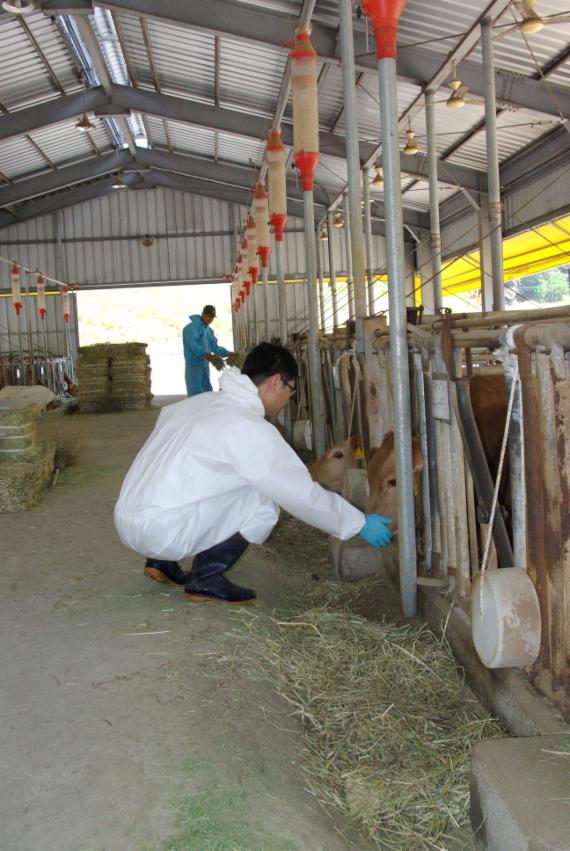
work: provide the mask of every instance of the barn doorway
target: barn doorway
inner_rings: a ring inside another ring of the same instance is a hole
[[[205,304],[214,304],[218,315],[212,327],[220,344],[232,351],[233,346],[229,284],[222,284],[126,288],[107,290],[80,290],[77,294],[79,345],[83,346],[105,342],[120,343],[135,341],[147,343],[151,364],[151,389],[154,396],[170,396],[185,395],[184,364],[181,338],[182,330],[190,315],[201,312]],[[217,371],[211,367],[212,387],[217,388]]]

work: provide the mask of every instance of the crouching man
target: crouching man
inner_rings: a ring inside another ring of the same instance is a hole
[[[282,410],[296,391],[297,363],[287,348],[263,342],[248,354],[241,372],[233,366],[222,374],[219,393],[207,392],[162,409],[151,436],[139,452],[124,481],[114,513],[116,526],[123,544],[146,557],[145,574],[161,582],[185,586],[187,598],[196,602],[213,601],[244,603],[255,602],[256,592],[231,583],[224,574],[236,563],[250,543],[262,544],[276,524],[281,506],[297,518],[343,540],[359,534],[375,547],[387,545],[392,537],[389,518],[364,514],[338,495],[315,484],[305,466],[265,416],[274,416]],[[191,571],[184,574],[177,560],[194,556]]]

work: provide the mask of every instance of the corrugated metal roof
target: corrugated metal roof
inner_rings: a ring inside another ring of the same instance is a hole
[[[135,86],[214,106],[217,82],[220,106],[266,118],[267,130],[271,125],[289,52],[285,46],[268,46],[218,34],[219,66],[216,72],[216,35],[161,19],[127,13],[112,14],[125,54],[121,58],[119,40],[110,32],[118,63],[125,61]],[[11,112],[60,98],[59,84],[66,94],[80,90],[78,62],[55,19],[38,12],[27,16],[24,25],[16,16],[0,13],[0,101]],[[408,0],[402,15],[398,37],[401,50],[415,50],[405,46],[422,42],[421,49],[443,59],[488,5],[488,0],[474,0],[469,5],[450,0],[435,0],[431,4]],[[145,119],[151,145],[184,153],[259,168],[265,148],[263,141],[148,115]],[[497,92],[499,98],[509,86],[509,73],[537,78],[537,65],[544,66],[568,47],[570,24],[555,24],[525,39],[517,30],[494,42],[497,67],[508,72]],[[55,165],[78,162],[94,154],[89,140],[74,131],[75,119],[32,131],[30,137]],[[550,130],[544,115],[520,110],[499,115],[499,154],[503,162]],[[444,105],[449,89],[442,87],[436,98],[437,151],[440,155],[478,126],[484,116],[483,106],[469,104],[460,110],[450,110]],[[323,71],[319,94],[319,123],[323,131],[345,134],[341,69],[335,62],[325,67],[319,62],[319,71]],[[27,138],[21,137],[0,142],[0,169],[11,179],[43,172],[48,164]],[[372,71],[362,74],[357,90],[360,140],[380,142],[378,76]],[[323,150],[316,180],[332,195],[341,191],[346,183],[346,163]],[[449,157],[449,162],[484,171],[487,167],[484,133],[478,132]],[[235,0],[236,6],[268,8],[283,14],[284,43],[301,9],[302,0]],[[317,0],[312,20],[338,28],[338,0]],[[422,93],[417,85],[399,83],[398,108],[401,115]],[[110,135],[104,119],[94,119],[97,126],[91,137],[101,152],[110,150]],[[427,206],[425,180],[404,195],[404,203],[423,209]],[[565,12],[566,0],[540,0],[539,11],[544,15]],[[411,122],[420,145],[425,144],[425,117],[421,109]],[[555,84],[570,86],[570,70],[567,62],[548,78]],[[50,76],[24,27],[29,28],[54,73]],[[480,49],[477,45],[467,59],[480,62]],[[512,6],[497,23],[511,22]],[[354,19],[355,29],[363,30],[364,22]],[[286,120],[292,115],[290,98],[285,113]],[[455,190],[442,188],[442,199]]]

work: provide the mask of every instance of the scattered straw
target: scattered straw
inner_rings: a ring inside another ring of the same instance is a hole
[[[291,612],[277,612],[273,618],[245,611],[239,613],[244,628],[233,659],[238,671],[271,677],[277,691],[304,726],[306,742],[305,774],[308,787],[324,806],[340,810],[367,832],[375,847],[395,850],[469,848],[473,839],[468,826],[470,753],[474,743],[480,739],[505,735],[496,721],[477,713],[465,696],[463,680],[449,647],[432,633],[426,625],[371,622],[355,614],[347,604],[345,587],[334,593],[327,582],[322,584],[307,606],[307,594]]]

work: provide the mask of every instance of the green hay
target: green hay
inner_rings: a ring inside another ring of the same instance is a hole
[[[45,441],[38,444],[33,460],[28,462],[8,463],[2,465],[0,475],[0,513],[8,513],[24,510],[36,504],[40,499],[46,486],[50,482],[54,467],[55,443],[51,441]]]
[[[303,593],[292,610],[276,612],[273,618],[242,610],[237,616],[243,625],[233,659],[216,662],[252,676],[268,677],[304,728],[306,747],[304,770],[308,787],[326,808],[339,811],[367,833],[375,847],[395,851],[470,847],[473,838],[469,826],[469,781],[471,748],[479,739],[504,736],[503,729],[491,718],[480,714],[478,705],[466,699],[463,680],[450,648],[433,634],[425,624],[374,623],[353,613],[345,588],[338,585],[336,594],[325,582],[312,594]]]
[[[195,780],[200,788],[199,792],[187,796],[176,805],[179,835],[165,844],[164,851],[300,851],[290,843],[273,840],[262,826],[252,824],[248,814],[248,800],[243,788],[236,784],[222,786],[214,781],[210,763],[186,760],[185,768],[191,779]]]

